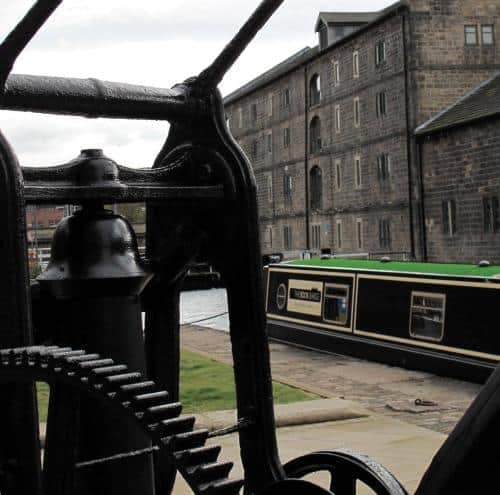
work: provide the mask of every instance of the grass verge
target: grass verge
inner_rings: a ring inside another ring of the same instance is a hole
[[[233,370],[231,366],[182,349],[181,354],[180,379],[181,401],[183,405],[183,411],[193,413],[236,408]],[[299,389],[279,383],[273,381],[273,395],[275,404],[282,404],[315,399],[317,396]],[[43,383],[37,383],[37,388],[40,416],[40,421],[46,422],[49,391],[47,384]]]
[[[201,412],[236,408],[233,368],[230,366],[189,351],[183,350],[181,356],[180,385],[181,389],[181,401],[186,412]],[[314,399],[316,395],[273,381],[273,394],[275,403],[281,404]]]

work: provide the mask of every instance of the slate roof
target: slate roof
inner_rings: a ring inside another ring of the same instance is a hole
[[[315,58],[320,52],[318,45],[314,48],[306,47],[246,84],[224,97],[224,105],[230,104],[250,93],[268,84],[291,71],[302,64]],[[335,48],[352,39],[365,30],[388,17],[396,13],[402,8],[408,8],[408,0],[400,0],[384,9],[376,13],[369,22],[360,25],[360,27],[350,34],[330,45],[321,52],[323,54]],[[371,13],[360,13],[360,15],[371,15]],[[351,12],[345,15],[353,15]],[[341,15],[337,13],[334,15]]]
[[[382,13],[380,12],[352,12],[354,13],[346,12],[320,12],[315,26],[315,31],[318,32],[320,20],[328,24],[357,24],[368,23],[372,21]]]
[[[313,48],[305,47],[269,70],[234,91],[224,98],[224,104],[228,104],[253,91],[258,88],[267,84],[280,76],[285,74],[307,60],[314,57],[318,52],[318,47]]]
[[[482,119],[500,115],[500,71],[495,76],[485,81],[457,101],[452,105],[417,128],[415,132],[418,135],[425,135],[451,128],[464,125]]]

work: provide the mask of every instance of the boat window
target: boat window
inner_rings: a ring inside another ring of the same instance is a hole
[[[444,294],[417,292],[412,292],[411,297],[410,324],[410,335],[415,338],[426,340],[441,341],[443,337],[445,315],[446,295]]]
[[[348,317],[349,293],[349,286],[346,285],[326,284],[325,289],[323,313],[323,319],[327,321],[346,325]]]

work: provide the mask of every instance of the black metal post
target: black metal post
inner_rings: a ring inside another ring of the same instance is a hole
[[[112,371],[113,361],[128,365],[123,373],[138,371],[145,374],[146,364],[139,294],[152,276],[143,266],[138,254],[137,242],[131,227],[125,219],[105,209],[100,205],[90,203],[60,223],[54,235],[51,261],[46,271],[38,278],[43,292],[48,293],[58,301],[57,331],[53,337],[56,343],[84,349],[110,359],[109,366]],[[45,486],[49,493],[66,494],[66,486],[76,485],[82,495],[101,493],[121,495],[155,495],[152,453],[146,452],[140,455],[130,455],[138,451],[148,451],[151,444],[141,431],[91,398],[58,394],[51,402],[49,422],[54,423],[62,410],[69,414],[73,406],[80,416],[65,426],[79,433],[72,439],[63,438],[54,431],[48,431]],[[95,149],[83,152],[82,174],[93,178],[93,171],[109,171],[111,162]],[[74,459],[77,468],[69,482],[67,473],[63,479],[60,471],[70,469],[67,459]],[[104,462],[99,460],[122,454],[120,461]],[[83,462],[87,466],[78,468]]]
[[[23,50],[35,35],[60,4],[63,0],[38,0],[14,29],[0,45],[0,101],[5,80],[12,69],[15,61]]]
[[[27,257],[25,205],[22,187],[21,169],[13,152],[0,132],[0,229],[3,235],[0,241],[0,347],[15,347],[34,344],[31,320],[31,307],[29,297],[29,278]],[[33,383],[5,383],[0,386],[0,396],[3,404],[0,410],[0,494],[5,495],[16,495],[22,493],[41,495],[40,449],[35,387]]]
[[[157,299],[151,302],[151,306],[146,313],[146,325],[145,332],[146,352],[148,371],[148,377],[161,387],[168,391],[171,402],[179,401],[180,349],[179,321],[180,285],[176,283],[166,287],[161,285],[157,288]],[[169,460],[159,454],[155,454],[155,479],[157,493],[166,494],[171,492],[176,478],[176,470]]]

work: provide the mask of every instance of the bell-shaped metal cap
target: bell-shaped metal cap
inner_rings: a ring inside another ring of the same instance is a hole
[[[102,188],[122,188],[126,187],[119,181],[119,171],[117,163],[106,156],[101,149],[85,149],[80,151],[80,155],[68,164],[68,169],[73,170],[73,183],[79,186]]]
[[[46,287],[56,298],[73,298],[81,295],[86,297],[119,296],[130,296],[139,294],[153,275],[145,267],[139,255],[136,237],[129,223],[125,218],[103,209],[89,209],[85,208],[62,220],[59,224],[54,234],[51,251],[51,259],[46,271],[37,278],[43,288]]]

